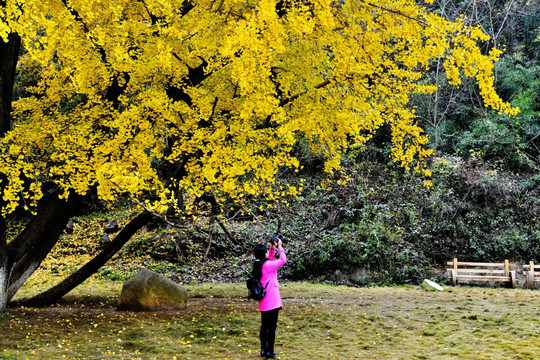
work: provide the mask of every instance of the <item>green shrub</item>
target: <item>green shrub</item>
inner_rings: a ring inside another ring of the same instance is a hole
[[[429,274],[428,269],[441,267],[452,257],[475,261],[498,261],[505,258],[525,262],[540,258],[540,218],[536,220],[540,211],[539,176],[522,174],[518,176],[485,159],[481,151],[469,153],[467,158],[451,156],[440,157],[433,160],[433,189],[427,190],[422,185],[422,180],[410,174],[370,162],[346,169],[345,174],[350,179],[347,184],[333,187],[330,191],[315,190],[291,205],[287,233],[295,236],[288,253],[287,276],[294,279],[316,278],[339,270],[345,274],[351,274],[360,269],[367,269],[371,275],[367,282],[386,283],[418,283]]]

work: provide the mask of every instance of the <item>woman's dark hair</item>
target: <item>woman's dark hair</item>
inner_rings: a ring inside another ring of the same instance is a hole
[[[253,265],[253,268],[252,273],[255,277],[259,279],[262,278],[262,267],[264,263],[267,259],[266,258],[266,254],[268,250],[266,246],[265,246],[261,244],[255,247],[254,251],[254,255],[257,260]]]
[[[254,255],[257,260],[262,260],[266,259],[266,253],[268,252],[268,248],[264,245],[260,244],[254,248]]]

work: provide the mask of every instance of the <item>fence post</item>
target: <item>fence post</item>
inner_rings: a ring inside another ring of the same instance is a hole
[[[526,288],[531,289],[531,290],[534,289],[534,280],[535,276],[534,267],[534,262],[532,261],[530,261],[529,265],[529,269],[527,273],[526,280]]]

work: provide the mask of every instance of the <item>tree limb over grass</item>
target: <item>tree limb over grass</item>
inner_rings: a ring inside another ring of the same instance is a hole
[[[150,221],[153,216],[150,212],[145,211],[133,218],[118,234],[111,243],[90,261],[74,273],[57,285],[46,291],[31,298],[13,302],[7,305],[12,306],[43,306],[55,303],[63,296],[80,284],[92,275],[120,250],[125,243],[130,240],[133,235]]]

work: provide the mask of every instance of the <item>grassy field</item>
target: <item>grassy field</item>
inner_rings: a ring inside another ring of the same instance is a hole
[[[283,283],[281,289],[285,304],[278,323],[276,351],[283,359],[540,359],[540,301],[538,290],[474,287],[446,288],[444,292],[428,292],[418,287],[389,287],[357,288],[305,283]],[[244,284],[208,284],[188,286],[190,296],[187,308],[179,311],[144,313],[116,311],[115,305],[122,283],[90,280],[72,292],[59,305],[43,308],[15,308],[0,317],[0,359],[259,359],[258,337],[259,315],[255,303],[245,299]],[[32,293],[32,287],[21,290],[22,296]]]

